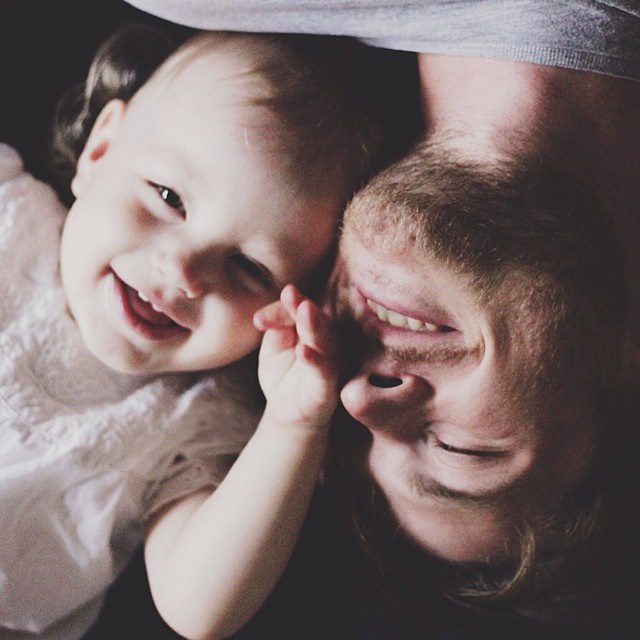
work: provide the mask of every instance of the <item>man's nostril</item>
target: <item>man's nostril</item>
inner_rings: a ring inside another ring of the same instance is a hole
[[[368,379],[369,383],[373,386],[381,388],[390,388],[399,386],[402,384],[402,380],[400,378],[392,377],[388,377],[376,374],[371,374]]]

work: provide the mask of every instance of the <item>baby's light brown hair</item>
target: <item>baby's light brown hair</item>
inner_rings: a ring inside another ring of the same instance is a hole
[[[382,126],[359,83],[357,43],[346,39],[320,39],[312,37],[218,32],[203,32],[190,37],[180,47],[158,28],[142,25],[130,25],[119,30],[102,45],[93,60],[85,82],[71,90],[60,102],[53,127],[52,163],[61,196],[69,203],[72,199],[68,187],[78,160],[97,115],[111,99],[131,100],[137,91],[162,67],[175,61],[181,64],[201,55],[207,55],[230,48],[245,54],[247,59],[246,76],[261,81],[267,88],[256,100],[256,104],[269,110],[282,126],[283,139],[294,178],[308,191],[320,194],[326,185],[344,184],[344,204],[365,183],[380,162],[383,140]]]

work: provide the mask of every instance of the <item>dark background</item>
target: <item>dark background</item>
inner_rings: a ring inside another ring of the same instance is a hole
[[[168,24],[135,9],[126,3],[116,0],[2,0],[0,15],[0,141],[10,144],[19,150],[28,169],[38,177],[46,177],[46,151],[52,117],[57,101],[63,92],[83,80],[93,55],[100,42],[121,24],[127,21]]]
[[[2,0],[0,16],[0,140],[19,149],[28,170],[41,179],[47,179],[47,146],[54,109],[62,93],[84,79],[93,55],[100,43],[120,25],[126,22],[138,22],[156,24],[176,34],[178,41],[193,31],[156,18],[134,8],[121,0]],[[398,152],[407,145],[420,126],[417,74],[414,54],[368,49],[365,55],[367,68],[375,70],[364,84],[371,87],[372,96],[390,128],[390,141]]]

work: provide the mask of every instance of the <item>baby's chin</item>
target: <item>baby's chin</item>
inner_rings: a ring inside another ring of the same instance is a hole
[[[106,351],[99,349],[94,349],[87,345],[90,353],[103,365],[114,372],[126,375],[137,376],[149,376],[162,373],[171,373],[165,367],[161,367],[150,359],[139,356],[137,357],[133,354],[125,356],[121,353],[113,351]]]
[[[135,376],[149,376],[165,374],[195,373],[223,368],[256,353],[261,341],[261,334],[257,334],[253,340],[235,341],[231,338],[224,340],[211,336],[211,349],[206,353],[201,340],[189,340],[196,335],[189,334],[185,336],[179,335],[165,341],[160,340],[153,342],[123,336],[117,332],[100,332],[91,327],[87,329],[82,322],[78,324],[85,347],[90,354],[109,369],[118,373]]]
[[[171,373],[173,368],[165,361],[161,361],[157,352],[137,349],[126,341],[114,339],[104,341],[91,333],[85,336],[81,328],[81,334],[86,350],[105,367],[117,373],[134,376],[150,376],[162,373]]]

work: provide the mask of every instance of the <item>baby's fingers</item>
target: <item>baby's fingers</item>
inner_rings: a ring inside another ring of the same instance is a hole
[[[304,302],[306,298],[299,291],[294,285],[289,284],[284,287],[281,293],[280,298],[281,302],[286,310],[288,311],[292,318],[296,318],[297,311],[300,304]]]
[[[296,345],[297,341],[297,335],[294,327],[286,327],[281,329],[267,329],[265,333],[261,344],[260,353],[261,360],[265,358],[289,349],[293,349]]]
[[[296,321],[296,328],[300,342],[319,353],[328,358],[333,359],[336,354],[336,349],[335,340],[331,330],[331,324],[328,317],[311,300],[306,300],[299,305],[297,310]]]
[[[290,326],[294,326],[295,322],[292,316],[280,300],[274,302],[263,307],[254,313],[253,320],[254,325],[258,330],[263,331],[272,328],[280,328]]]
[[[254,313],[253,319],[254,325],[257,329],[264,331],[269,328],[278,328],[295,325],[296,312],[299,305],[305,298],[300,293],[294,285],[286,285],[282,291],[279,299],[263,307]]]
[[[331,378],[335,377],[335,367],[333,361],[316,350],[308,346],[301,343],[296,344],[296,357],[301,360],[317,369],[326,378]]]

